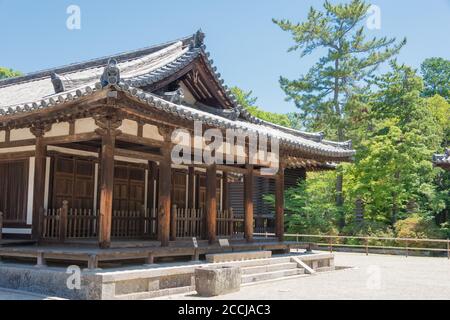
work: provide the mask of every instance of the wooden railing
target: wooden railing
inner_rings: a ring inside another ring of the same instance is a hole
[[[98,237],[99,219],[99,210],[86,209],[68,208],[68,204],[65,200],[62,207],[58,209],[49,209],[44,211],[43,216],[43,227],[42,238],[46,240],[57,240],[61,241],[77,239],[90,239]],[[128,211],[124,211],[114,210],[112,216],[112,222],[111,237],[116,238],[141,238],[150,237],[156,234],[157,230],[157,215],[155,209],[143,209],[142,210]]]
[[[113,211],[112,222],[112,232],[111,236],[117,238],[136,238],[150,236],[156,233],[157,211],[156,209],[141,209],[143,210],[127,211],[123,210],[119,211]]]
[[[374,250],[387,252],[397,250],[402,250],[407,257],[411,252],[415,251],[444,253],[450,260],[450,240],[440,239],[416,238],[396,238],[392,237],[352,236],[326,235],[291,234],[284,234],[285,240],[293,239],[297,242],[311,242],[320,247],[327,249],[331,252],[336,249],[341,248],[353,248],[361,250],[367,255],[369,254],[371,249]],[[267,238],[271,238],[277,236],[273,233],[256,233],[253,235]]]
[[[60,220],[62,208],[58,208],[60,209],[50,209],[44,210],[43,217],[43,224],[42,237],[43,239],[52,240],[59,240],[61,232],[60,231]]]
[[[204,232],[203,228],[204,224],[203,222],[204,220],[203,209],[194,209],[178,208],[174,205],[172,208],[172,224],[176,225],[176,230],[175,230],[177,238],[194,237],[201,237]],[[174,216],[177,219],[173,219]]]

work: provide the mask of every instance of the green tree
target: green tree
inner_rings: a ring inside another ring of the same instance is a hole
[[[392,63],[390,72],[376,78],[372,84],[377,88],[368,100],[372,129],[359,146],[355,164],[346,166],[346,187],[348,212],[350,212],[356,199],[362,199],[365,205],[365,218],[372,221],[378,221],[394,225],[397,220],[402,219],[413,213],[417,213],[426,216],[432,216],[440,212],[445,207],[445,203],[436,188],[435,181],[437,170],[432,168],[431,159],[432,155],[439,147],[443,138],[443,125],[440,121],[438,112],[431,112],[429,101],[421,97],[423,86],[422,80],[412,68]],[[348,216],[349,220],[353,218],[352,214]]]
[[[280,77],[280,85],[287,95],[287,99],[293,101],[300,110],[304,126],[308,129],[325,132],[327,136],[342,141],[348,138],[345,131],[352,104],[348,103],[352,96],[368,89],[365,83],[374,73],[380,64],[395,56],[407,41],[405,39],[397,43],[396,39],[379,38],[366,39],[364,22],[370,5],[361,0],[354,0],[345,4],[333,4],[328,1],[324,2],[323,11],[319,11],[311,7],[306,21],[301,23],[293,23],[288,20],[273,20],[282,30],[290,32],[296,44],[288,50],[293,51],[299,50],[302,57],[317,51],[325,53],[305,75],[301,75],[298,80],[290,80],[284,77]],[[336,202],[342,214],[344,200],[342,190],[343,178],[341,174],[337,176],[336,187]],[[343,228],[344,222],[343,216],[339,225]]]
[[[425,88],[423,92],[424,96],[430,97],[437,94],[443,97],[449,101],[450,97],[450,60],[435,57],[427,59],[422,63],[421,67],[421,71],[424,81]]]
[[[299,181],[298,185],[285,191],[285,208],[287,212],[286,219],[287,229],[289,233],[317,234],[337,234],[336,223],[338,218],[336,206],[334,202],[335,192],[333,182],[336,178],[336,174],[333,170],[326,172],[309,172],[307,180]],[[263,198],[274,206],[275,201],[273,195],[268,195]]]
[[[288,51],[300,50],[301,58],[318,50],[326,52],[308,72],[296,80],[290,80],[284,77],[280,77],[280,83],[282,88],[288,96],[288,100],[292,100],[300,110],[305,127],[317,131],[325,131],[328,136],[337,138],[342,141],[346,138],[344,129],[346,124],[347,104],[349,97],[363,88],[363,82],[371,76],[380,64],[397,54],[406,41],[405,39],[397,43],[395,38],[391,39],[383,38],[366,40],[364,23],[367,16],[367,11],[370,5],[361,0],[353,0],[349,3],[335,5],[325,0],[323,11],[319,11],[311,7],[306,21],[301,23],[293,23],[288,20],[272,20],[283,30],[291,33],[295,44]]]
[[[2,67],[0,67],[0,80],[13,77],[17,77],[22,75],[22,73],[18,71],[14,71],[14,70]]]
[[[291,127],[291,122],[288,116],[284,114],[281,114],[265,111],[255,105],[257,98],[252,96],[252,91],[246,92],[241,89],[237,87],[233,87],[231,90],[237,101],[241,105],[245,108],[254,116],[260,119],[276,124],[287,127]]]

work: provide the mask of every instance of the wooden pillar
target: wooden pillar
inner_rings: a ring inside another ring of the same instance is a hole
[[[223,187],[222,194],[222,209],[225,210],[227,210],[231,207],[229,207],[228,188],[228,173],[224,171],[223,171],[222,175],[222,179],[223,183],[222,182]]]
[[[275,222],[275,229],[276,235],[279,241],[284,241],[284,168],[280,167],[279,171],[276,177],[275,203],[275,215],[276,213]]]
[[[161,246],[168,246],[170,238],[170,220],[171,204],[172,174],[170,156],[170,152],[164,152],[164,157],[166,160],[160,162],[159,169],[159,189],[158,232],[158,238],[161,243]],[[162,148],[171,148],[166,145]]]
[[[177,237],[177,207],[176,205],[172,205],[172,210],[170,218],[170,241],[176,241]]]
[[[207,237],[210,244],[216,241],[217,225],[217,197],[216,190],[217,192],[216,163],[207,167],[206,176],[206,223]]]
[[[194,167],[189,167],[188,172],[188,208],[193,209],[194,207],[194,202],[195,192],[194,188],[195,184],[195,171]]]
[[[158,239],[161,243],[162,248],[169,246],[170,237],[171,209],[172,175],[171,162],[171,129],[164,127],[158,127],[159,132],[163,137],[165,142],[161,148],[161,153],[164,159],[159,162],[159,188],[158,225]]]
[[[253,182],[254,178],[253,171],[253,166],[248,164],[247,168],[247,172],[244,176],[244,238],[249,242],[253,242],[254,224],[254,216],[253,193]]]
[[[149,161],[149,166],[148,164],[149,169],[148,182],[148,191],[147,196],[148,202],[148,208],[151,209],[155,206],[156,208],[156,204],[154,202],[155,197],[154,196],[157,191],[154,183],[157,179],[157,164],[153,161]]]
[[[105,114],[96,118],[96,124],[100,127],[96,131],[102,138],[101,158],[100,169],[100,205],[99,228],[99,244],[100,248],[105,249],[110,247],[111,243],[112,214],[113,208],[113,197],[114,175],[114,153],[116,136],[121,133],[118,129],[123,122],[113,114]]]
[[[36,138],[35,147],[35,160],[33,204],[32,227],[32,239],[37,241],[40,240],[42,233],[43,213],[45,200],[45,182],[46,160],[47,147],[43,140],[45,132],[50,130],[50,127],[42,124],[38,124],[29,129]]]

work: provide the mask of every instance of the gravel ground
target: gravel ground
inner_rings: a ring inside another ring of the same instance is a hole
[[[399,299],[403,300],[424,299],[450,299],[450,261],[445,258],[411,257],[384,255],[367,255],[356,253],[335,253],[335,263],[337,267],[351,267],[351,268],[334,271],[311,276],[306,276],[243,287],[240,292],[214,298],[221,300],[231,299],[236,300],[243,299],[260,300],[279,299],[283,300],[328,299]],[[164,299],[204,299],[192,294],[165,297]]]

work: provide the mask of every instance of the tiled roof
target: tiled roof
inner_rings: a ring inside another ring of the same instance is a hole
[[[225,128],[233,128],[268,134],[279,138],[281,142],[317,154],[325,156],[344,157],[351,157],[354,153],[349,142],[340,143],[324,140],[322,133],[309,133],[284,127],[256,118],[238,104],[221,77],[205,49],[204,45],[193,44],[198,34],[161,45],[72,65],[39,72],[17,78],[0,81],[0,121],[2,116],[22,113],[54,106],[91,94],[96,91],[101,90],[103,86],[98,82],[108,61],[112,58],[117,60],[117,66],[120,71],[120,84],[116,88],[125,92],[130,96],[146,102],[151,106],[179,116],[189,120],[201,120],[216,127]],[[209,71],[232,104],[233,109],[219,110],[217,112],[180,104],[173,104],[155,95],[141,90],[140,88],[156,83],[174,74],[188,65],[199,57],[203,58]],[[54,72],[58,74],[64,85],[64,91],[56,94],[50,77]]]

